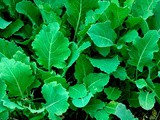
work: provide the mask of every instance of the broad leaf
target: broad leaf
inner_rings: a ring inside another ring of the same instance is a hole
[[[93,94],[95,94],[97,92],[101,92],[104,88],[104,86],[108,84],[109,80],[109,75],[108,74],[100,73],[92,73],[90,74],[83,79],[85,80],[83,80],[89,91]]]
[[[12,42],[6,41],[8,40],[2,39],[0,37],[0,60],[2,57],[13,58],[13,55],[18,51],[22,51],[22,49],[16,45],[12,40]]]
[[[39,34],[37,35],[33,43],[32,44],[33,47],[36,52],[37,56],[39,57],[38,60],[39,64],[43,65],[43,66],[49,70],[50,70],[52,66],[59,68],[61,68],[65,67],[66,64],[65,61],[68,57],[70,55],[70,51],[68,47],[69,46],[69,42],[67,38],[65,38],[63,34],[59,31],[60,27],[58,23],[52,23],[46,26],[45,24]]]
[[[48,84],[44,84],[42,88],[42,92],[43,96],[46,101],[45,108],[48,112],[49,114],[49,118],[52,119],[57,119],[57,116],[59,116],[63,114],[68,108],[69,104],[67,102],[69,95],[68,97],[68,92],[59,84],[56,83],[56,82],[52,82]]]
[[[7,90],[9,90],[9,95],[12,96],[22,96],[20,97],[24,98],[26,94],[25,92],[26,90],[34,81],[32,74],[32,70],[31,70],[30,66],[26,65],[25,64],[18,61],[16,62],[15,60],[11,59],[10,60],[6,58],[2,58],[0,65],[0,70],[1,76],[0,76],[2,80],[6,83],[7,87]]]
[[[74,77],[75,75],[75,77],[78,81],[78,83],[82,83],[84,77],[85,77],[89,74],[93,72],[93,68],[91,64],[88,59],[87,59],[85,55],[82,54],[78,59],[76,62],[75,69]]]
[[[117,36],[113,29],[111,27],[111,23],[109,22],[105,22],[103,23],[99,23],[92,25],[90,29],[87,31],[89,32],[87,32],[90,37],[96,46],[101,47],[109,47],[113,45]]]
[[[146,110],[150,110],[154,107],[155,101],[155,93],[154,92],[150,93],[148,92],[140,91],[138,99],[139,99],[140,106],[144,109]]]
[[[105,73],[109,74],[113,72],[116,71],[117,68],[120,63],[119,59],[118,61],[118,56],[116,56],[112,58],[105,58],[101,59],[89,58],[89,60],[93,66],[98,68],[102,71],[107,72]]]
[[[158,47],[157,42],[159,40],[157,31],[153,30],[152,31],[148,31],[143,38],[137,39],[134,41],[133,46],[134,46],[129,53],[131,59],[128,61],[129,63],[130,64],[137,67],[137,71],[138,70],[142,72],[143,71],[143,67],[145,66],[149,67],[151,65],[153,57],[153,53],[158,51]]]
[[[122,120],[137,120],[139,119],[135,118],[134,117],[130,110],[128,110],[124,104],[120,103],[119,103],[116,108],[115,115]]]
[[[146,19],[151,16],[153,15],[153,9],[154,9],[156,5],[159,0],[145,0],[147,1],[141,0],[135,0],[133,6],[132,7],[132,11],[133,15],[137,17],[137,16],[141,16],[145,19]]]
[[[116,100],[120,97],[122,92],[117,88],[113,87],[107,87],[109,88],[105,88],[104,91],[107,96],[108,99],[112,100]]]
[[[33,24],[35,24],[39,25],[40,21],[39,19],[40,17],[40,13],[37,7],[30,1],[22,1],[16,4],[16,8],[17,12],[25,15],[30,19]]]

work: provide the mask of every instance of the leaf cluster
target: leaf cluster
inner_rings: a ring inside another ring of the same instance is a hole
[[[159,83],[160,74],[160,0],[1,0],[0,3],[0,89],[0,119],[4,120],[11,119],[48,120],[75,119],[79,116],[83,119],[109,120],[118,118],[122,120],[138,120],[139,118],[135,115],[138,109],[149,111],[155,108],[155,105],[160,105],[160,81]]]

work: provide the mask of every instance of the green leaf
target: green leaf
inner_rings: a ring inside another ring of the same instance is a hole
[[[2,57],[13,58],[13,55],[18,51],[22,51],[22,49],[16,45],[13,41],[10,42],[4,39],[1,39],[0,37],[0,47],[1,45],[0,50],[0,60]]]
[[[135,0],[133,5],[132,8],[132,13],[135,17],[142,16],[145,20],[149,17],[153,15],[153,10],[155,7],[158,1],[159,3],[159,0],[153,0],[155,1],[151,0],[145,0],[147,1],[141,0]]]
[[[130,105],[130,106],[135,108],[140,107],[138,97],[138,93],[136,92],[131,92],[130,95],[131,96],[127,99]]]
[[[155,101],[155,93],[154,92],[150,93],[148,92],[140,91],[138,99],[139,99],[140,106],[144,109],[146,110],[150,110],[154,107]]]
[[[98,7],[98,0],[77,0],[75,3],[75,0],[67,0],[65,4],[65,6],[67,10],[66,13],[67,11],[68,19],[69,23],[71,24],[75,31],[74,39],[75,39],[75,35],[76,35],[79,29],[80,23],[84,21],[86,14],[89,10],[94,9]]]
[[[124,45],[122,44],[127,43],[134,42],[138,37],[138,32],[135,30],[131,30],[129,31],[123,36],[118,40],[118,45],[120,44]]]
[[[111,21],[111,25],[113,29],[118,28],[116,27],[122,26],[123,23],[125,19],[128,15],[130,11],[129,8],[125,7],[120,7],[113,3],[112,2],[106,11],[105,11],[101,18],[101,22],[102,21],[110,20]]]
[[[96,112],[101,109],[103,109],[103,107],[105,107],[104,101],[103,103],[102,101],[98,99],[93,99],[95,100],[92,100],[88,103],[89,104],[82,109],[85,110],[86,113],[91,114],[89,115],[93,117]]]
[[[22,96],[20,97],[24,98],[26,93],[25,93],[27,88],[31,85],[34,81],[32,74],[32,70],[31,70],[30,66],[24,64],[24,63],[17,61],[17,62],[13,59],[2,58],[1,60],[0,67],[1,79],[5,82],[7,86],[7,90],[9,91],[9,95],[12,96]]]
[[[160,12],[160,8],[159,5],[160,7],[160,2],[158,2],[154,10],[154,15],[153,16],[148,18],[147,21],[148,23],[150,28],[152,29],[156,29],[158,32],[160,36],[160,20],[159,22],[160,17],[159,10]]]
[[[28,65],[30,65],[30,59],[27,55],[20,51],[18,51],[13,55],[13,59],[17,61],[19,61]]]
[[[158,51],[158,47],[157,42],[159,40],[158,36],[158,32],[154,30],[150,30],[152,31],[148,31],[143,38],[137,39],[134,41],[133,46],[134,46],[129,53],[130,57],[129,64],[130,64],[137,67],[137,71],[138,70],[142,72],[143,71],[143,67],[145,66],[149,67],[151,65],[153,57],[153,53]]]
[[[106,105],[104,109],[108,112],[106,113],[113,114],[116,112],[116,108],[118,104],[117,102],[112,101]]]
[[[52,76],[44,80],[46,81],[44,81],[46,84],[54,81],[61,84],[64,88],[68,88],[69,84],[68,86],[66,79],[62,77],[57,75],[58,76]]]
[[[6,95],[2,100],[4,106],[12,110],[19,109],[19,110],[23,110],[25,108],[23,107],[22,106],[17,104],[18,103],[12,102]]]
[[[6,87],[7,87],[5,83],[3,83],[5,82],[0,79],[0,87],[1,85],[0,89],[1,93],[0,91],[0,102],[1,100],[6,94]]]
[[[124,104],[120,103],[119,103],[116,108],[115,115],[122,120],[137,120],[139,119],[135,118],[134,117],[130,110],[128,110]],[[122,113],[123,113],[123,114],[122,115]]]
[[[42,9],[47,10],[47,12],[51,13],[54,12],[56,12],[58,15],[62,13],[60,12],[63,10],[58,9],[62,7],[65,1],[66,0],[53,0],[55,1],[51,0],[35,0],[35,3],[39,5],[40,8],[41,6]],[[42,8],[45,7],[48,9]],[[42,5],[45,5],[43,7],[42,6]],[[50,12],[51,10],[52,12]]]
[[[135,30],[141,29],[143,33],[144,34],[148,32],[149,31],[149,27],[147,21],[146,21],[141,17],[134,17],[133,16],[129,17],[126,21],[126,25],[131,29],[137,29]]]
[[[75,69],[74,77],[75,75],[75,77],[78,81],[78,83],[82,83],[84,77],[85,77],[89,74],[93,72],[93,68],[91,64],[88,59],[87,59],[85,55],[82,54],[78,59],[76,62]]]
[[[140,79],[135,81],[136,85],[139,89],[141,89],[148,86],[145,80],[144,79]]]
[[[46,101],[45,108],[48,112],[49,114],[49,118],[52,119],[57,119],[57,116],[59,116],[63,114],[68,108],[69,104],[67,102],[69,95],[68,97],[68,92],[59,84],[56,83],[56,82],[52,82],[48,84],[44,84],[42,88],[42,92],[43,96]]]
[[[58,23],[52,23],[48,25],[43,25],[43,27],[39,34],[36,37],[33,43],[32,44],[33,48],[36,52],[37,56],[39,57],[38,60],[39,64],[43,65],[46,68],[50,71],[51,67],[53,66],[58,68],[62,68],[65,67],[66,64],[65,61],[68,57],[70,55],[70,51],[68,47],[69,46],[69,42],[67,38],[65,38],[63,34],[59,31],[60,27]]]
[[[6,38],[10,37],[11,36],[16,32],[19,30],[20,30],[20,27],[21,29],[24,24],[23,21],[22,21],[19,19],[17,19],[17,20],[13,22],[4,30],[0,33],[0,36],[2,36]]]
[[[119,59],[118,61],[118,56],[116,56],[112,58],[105,58],[101,59],[89,58],[89,60],[93,66],[98,68],[102,71],[107,72],[105,73],[110,74],[115,71],[116,71],[117,68],[120,63]]]
[[[8,120],[9,118],[9,112],[7,110],[0,113],[0,119],[4,120]]]
[[[84,51],[86,49],[91,46],[91,44],[88,40],[87,42],[84,42],[83,44],[78,47],[76,43],[75,42],[71,42],[70,46],[71,54],[68,59],[67,61],[68,61],[67,69],[72,66],[75,61],[77,60],[80,55],[80,53]]]
[[[9,22],[5,20],[1,17],[0,18],[0,29],[4,29],[13,22],[9,21],[11,22]]]
[[[123,81],[124,79],[125,81],[128,77],[126,70],[126,69],[120,66],[119,66],[115,72],[113,72],[114,77]]]
[[[87,91],[86,87],[82,84],[77,84],[75,85],[70,87],[69,90],[69,96],[74,99],[85,97],[87,95]]]
[[[154,86],[155,86],[154,91],[156,95],[156,100],[157,98],[158,103],[160,103],[160,84],[159,83],[155,83]]]
[[[90,74],[83,79],[83,80],[89,91],[93,94],[95,94],[97,92],[101,92],[104,88],[104,86],[108,84],[109,80],[109,75],[108,74],[100,73],[90,73]]]
[[[87,42],[82,42],[84,43],[80,45],[78,49],[78,50],[80,53],[83,52],[83,51],[91,46],[91,44],[88,40]]]
[[[135,0],[127,0],[124,2],[124,6],[129,7],[131,9]]]
[[[102,110],[98,110],[94,115],[94,116],[96,119],[97,120],[109,120],[109,115],[105,110],[101,109]]]
[[[81,108],[86,106],[89,102],[91,98],[93,95],[90,93],[88,93],[85,97],[81,98],[73,99],[72,102],[77,108]]]
[[[95,45],[99,47],[109,47],[113,45],[115,41],[115,40],[117,37],[116,33],[114,31],[111,27],[111,22],[105,22],[103,23],[97,23],[91,26],[87,33],[88,33],[88,34],[93,42],[94,42]]]
[[[16,16],[16,12],[15,8],[17,3],[21,1],[22,0],[2,0],[4,3],[8,8],[8,10],[11,16]]]
[[[110,52],[110,47],[98,47],[96,46],[95,48],[99,53],[100,54],[104,57],[106,57]]]
[[[83,84],[77,84],[75,85],[70,87],[69,90],[69,95],[72,99],[73,106],[74,104],[75,106],[80,108],[86,106],[87,105],[89,101],[92,96],[92,95],[90,92],[88,95],[88,92],[86,88]]]
[[[30,1],[22,1],[16,4],[16,10],[17,12],[25,15],[30,19],[33,24],[39,25],[40,21],[39,17],[40,19],[40,13],[37,7]]]
[[[121,92],[118,88],[112,87],[107,87],[109,88],[105,88],[104,91],[107,96],[108,99],[111,100],[116,100],[121,96],[122,90]]]
[[[56,22],[61,23],[61,20],[59,16],[57,15],[61,14],[62,10],[58,8],[62,6],[62,4],[64,4],[63,0],[53,0],[55,1],[49,0],[44,0],[46,1],[42,0],[34,0],[35,3],[39,9],[41,13],[44,23],[49,23]]]
[[[91,10],[87,12],[85,19],[85,26],[87,26],[91,24],[96,22],[105,11],[108,7],[110,4],[110,2],[108,1],[98,1],[99,6],[100,7],[95,10],[96,11]]]

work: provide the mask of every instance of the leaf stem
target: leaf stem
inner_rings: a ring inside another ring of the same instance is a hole
[[[75,41],[75,40],[79,26],[80,21],[82,12],[82,0],[80,0],[80,7],[79,5],[80,9],[79,7],[79,13],[77,22],[74,35],[73,41]]]
[[[138,77],[138,70],[136,68],[136,81]]]

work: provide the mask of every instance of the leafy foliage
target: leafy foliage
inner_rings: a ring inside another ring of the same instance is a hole
[[[160,119],[159,115],[160,93],[160,84],[159,80],[160,76],[160,20],[160,0],[1,0],[0,3],[0,119],[4,120],[11,119],[20,119],[39,120],[44,119],[59,120],[63,119],[65,120],[72,119],[76,120],[80,118],[86,120],[94,119],[99,120],[113,120],[111,119],[131,120],[146,119],[142,117],[147,115],[148,119]]]

